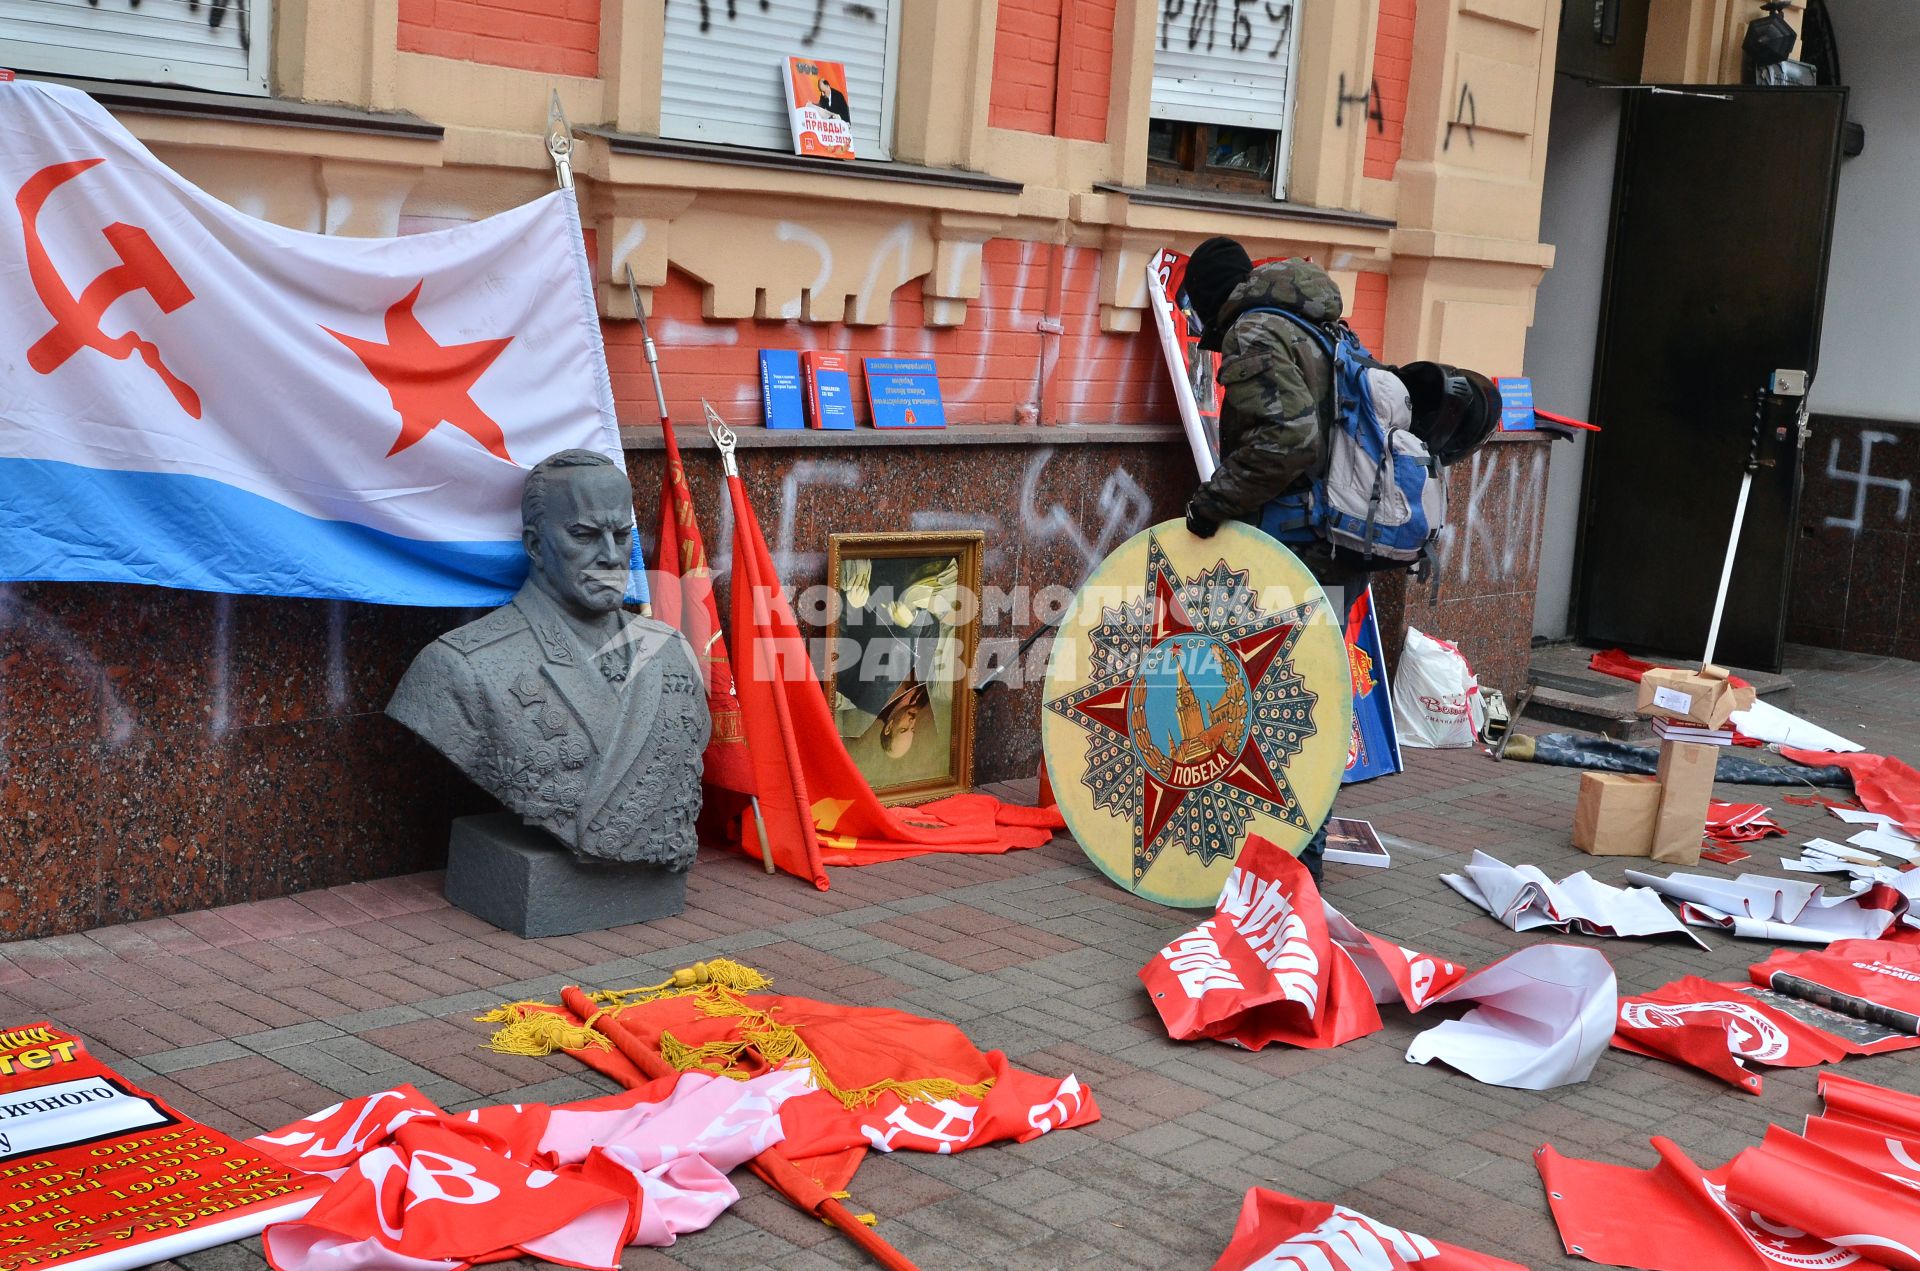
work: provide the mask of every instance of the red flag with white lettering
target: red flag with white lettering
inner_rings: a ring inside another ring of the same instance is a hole
[[[679,1233],[705,1228],[739,1196],[725,1175],[782,1140],[781,1105],[806,1087],[794,1074],[767,1074],[743,1083],[686,1073],[613,1096],[569,1105],[500,1105],[457,1115],[442,1112],[410,1085],[334,1105],[250,1143],[286,1166],[336,1180],[304,1219],[267,1228],[263,1248],[275,1271],[324,1271],[328,1268],[397,1268],[406,1271],[458,1271],[468,1265],[524,1255],[576,1267],[615,1268],[626,1245],[671,1245]]]
[[[1586,1078],[1612,1034],[1617,991],[1610,964],[1595,950],[1559,945],[1534,945],[1476,972],[1363,931],[1322,900],[1306,868],[1292,854],[1257,836],[1248,840],[1228,877],[1214,915],[1161,950],[1138,973],[1171,1037],[1182,1040],[1212,1038],[1256,1050],[1275,1042],[1313,1048],[1335,1047],[1383,1027],[1377,1004],[1399,1002],[1412,1012],[1444,1001],[1477,1002],[1484,1008],[1421,1033],[1407,1052],[1410,1062],[1442,1061],[1484,1082],[1538,1090]]]
[[[1264,1188],[1252,1188],[1247,1193],[1230,1243],[1211,1271],[1527,1271],[1525,1266],[1395,1228],[1342,1206],[1302,1200]]]
[[[1850,1055],[1885,1053],[1920,1046],[1920,1037],[1900,1033],[1807,1000],[1751,985],[1719,984],[1697,977],[1686,977],[1646,994],[1622,1000],[1613,1045],[1622,1050],[1696,1067],[1755,1095],[1762,1091],[1762,1079],[1755,1066],[1798,1068],[1836,1062]]]

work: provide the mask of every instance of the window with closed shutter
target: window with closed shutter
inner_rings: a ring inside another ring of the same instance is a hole
[[[268,54],[271,46],[271,0],[0,0],[0,64],[19,71],[170,85],[235,93],[266,94],[270,91]]]
[[[661,136],[786,151],[793,149],[783,79],[788,56],[807,56],[845,64],[856,156],[862,159],[887,159],[890,151],[900,0],[665,0]]]
[[[1297,0],[1158,0],[1150,113],[1153,119],[1177,126],[1182,144],[1195,153],[1194,172],[1249,166],[1257,150],[1263,182],[1270,171],[1274,197],[1284,197],[1298,43]],[[1255,134],[1272,134],[1267,150],[1261,151]]]

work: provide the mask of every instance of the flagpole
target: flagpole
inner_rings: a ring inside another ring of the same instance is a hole
[[[650,333],[645,306],[641,302],[631,264],[625,264],[625,275],[636,316],[641,328],[644,356],[648,366],[656,400],[667,462],[670,466],[683,466],[671,420],[658,367],[658,351]],[[748,795],[764,871],[770,876],[777,872],[757,793]],[[730,467],[733,459],[730,452],[723,455],[723,465]]]

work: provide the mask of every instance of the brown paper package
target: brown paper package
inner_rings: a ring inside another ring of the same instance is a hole
[[[1654,861],[1672,864],[1695,864],[1699,859],[1707,811],[1711,797],[1720,746],[1670,741],[1661,744],[1658,766],[1660,793],[1651,853]]]
[[[1651,853],[1660,794],[1657,777],[1604,772],[1583,772],[1580,779],[1573,831],[1573,845],[1591,855],[1647,857]]]

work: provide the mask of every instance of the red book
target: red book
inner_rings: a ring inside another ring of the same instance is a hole
[[[856,426],[847,357],[843,354],[818,350],[807,350],[801,356],[803,387],[807,403],[808,425],[814,429],[849,430]]]

